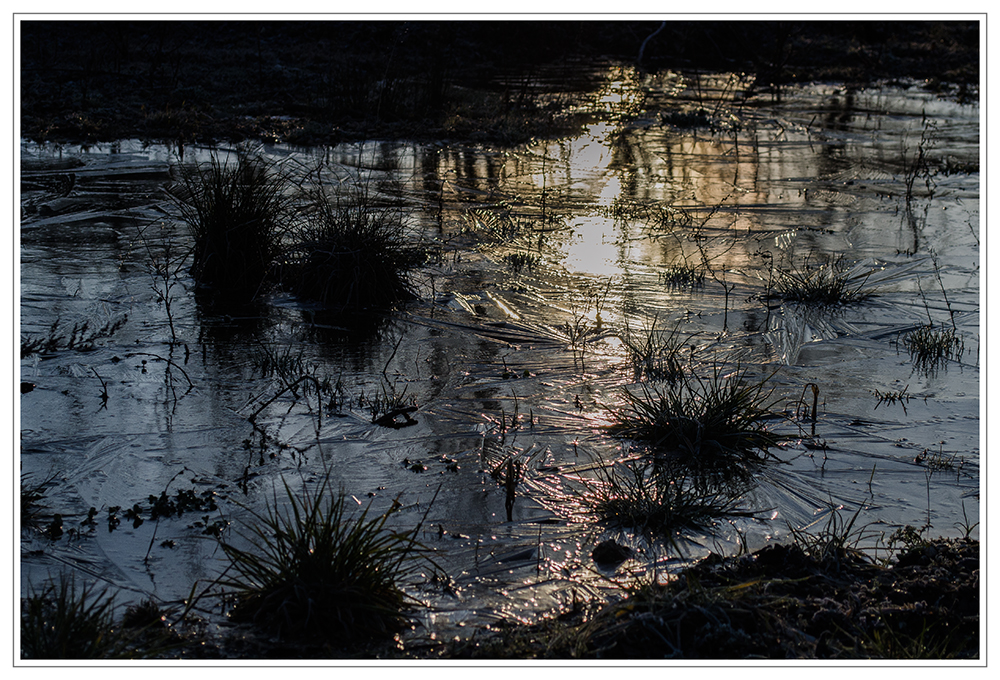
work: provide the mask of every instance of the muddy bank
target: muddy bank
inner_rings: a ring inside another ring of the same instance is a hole
[[[450,640],[435,639],[416,626],[412,634],[383,643],[345,648],[334,639],[325,645],[304,645],[270,639],[244,626],[209,630],[192,620],[178,627],[170,649],[161,658],[216,659],[554,659],[587,661],[601,659],[978,659],[980,654],[979,619],[979,541],[966,539],[915,541],[887,562],[878,562],[848,549],[832,550],[820,560],[807,545],[773,545],[749,555],[725,559],[712,555],[663,584],[636,587],[615,603],[577,603],[531,626],[511,619],[471,630]]]
[[[21,23],[21,135],[36,141],[91,142],[128,138],[206,143],[254,139],[312,145],[378,138],[518,144],[534,137],[558,137],[578,128],[580,121],[566,114],[567,101],[551,100],[543,106],[531,98],[538,69],[558,63],[576,80],[575,63],[613,60],[650,69],[712,69],[755,74],[755,88],[771,90],[790,83],[820,80],[859,84],[906,78],[925,80],[928,88],[957,98],[978,98],[979,36],[976,22],[638,22],[626,21],[492,22],[250,22],[33,21]]]
[[[841,549],[820,560],[798,545],[773,545],[751,555],[724,559],[712,555],[665,585],[640,588],[623,602],[578,612],[568,612],[559,618],[528,627],[502,625],[449,647],[445,654],[473,658],[709,659],[828,659],[979,658],[979,543],[971,540],[939,540],[910,546],[887,565],[880,565]]]

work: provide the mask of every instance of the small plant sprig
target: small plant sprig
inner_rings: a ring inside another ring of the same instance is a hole
[[[107,322],[97,330],[88,332],[90,328],[90,321],[86,320],[73,325],[68,336],[59,329],[61,321],[57,318],[51,326],[47,335],[34,337],[30,336],[21,338],[20,349],[20,355],[22,359],[37,353],[44,354],[52,354],[60,350],[89,351],[93,349],[97,340],[105,337],[109,337],[122,328],[127,322],[127,316],[123,316],[115,320]]]
[[[175,288],[182,285],[182,276],[191,252],[188,248],[178,250],[169,234],[165,231],[165,225],[160,224],[160,233],[156,243],[152,243],[152,238],[146,235],[148,226],[140,229],[138,235],[148,255],[148,270],[152,289],[157,300],[162,305],[166,314],[171,335],[171,344],[176,344],[178,341],[173,312],[173,304],[175,300]]]
[[[870,390],[877,399],[876,407],[872,410],[877,410],[878,406],[885,404],[893,405],[899,403],[902,407],[905,415],[907,412],[906,405],[912,397],[907,393],[908,385],[900,390],[894,391],[881,391],[877,389]]]
[[[919,465],[923,465],[932,470],[938,471],[958,469],[960,470],[965,461],[955,451],[949,455],[944,453],[943,449],[944,441],[938,443],[938,447],[936,451],[929,448],[925,448],[915,457],[914,462]]]
[[[384,383],[381,388],[381,393],[375,393],[370,396],[360,395],[358,399],[359,406],[366,405],[371,415],[371,423],[396,429],[418,423],[409,415],[419,409],[414,399],[406,396],[406,386],[401,392],[397,392],[395,384],[387,388]],[[398,417],[403,417],[404,421],[397,421]]]

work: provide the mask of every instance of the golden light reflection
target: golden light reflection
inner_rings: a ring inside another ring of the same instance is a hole
[[[618,230],[613,219],[593,216],[578,218],[572,222],[573,232],[566,246],[564,266],[572,271],[594,275],[603,278],[621,275],[623,270],[620,264],[617,244]]]
[[[640,110],[644,101],[644,94],[639,85],[639,79],[638,72],[633,68],[612,69],[611,78],[597,94],[595,100],[597,107],[613,113],[626,114],[634,114]]]

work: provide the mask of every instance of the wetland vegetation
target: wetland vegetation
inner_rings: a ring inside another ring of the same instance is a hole
[[[977,22],[31,22],[21,23],[20,503],[21,659],[981,659],[979,553],[979,28]]]

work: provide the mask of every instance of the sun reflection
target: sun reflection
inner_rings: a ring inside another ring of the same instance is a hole
[[[573,234],[567,244],[564,265],[570,270],[594,275],[602,278],[616,276],[623,273],[616,244],[617,236],[617,227],[612,219],[593,216],[579,217],[571,223]]]

